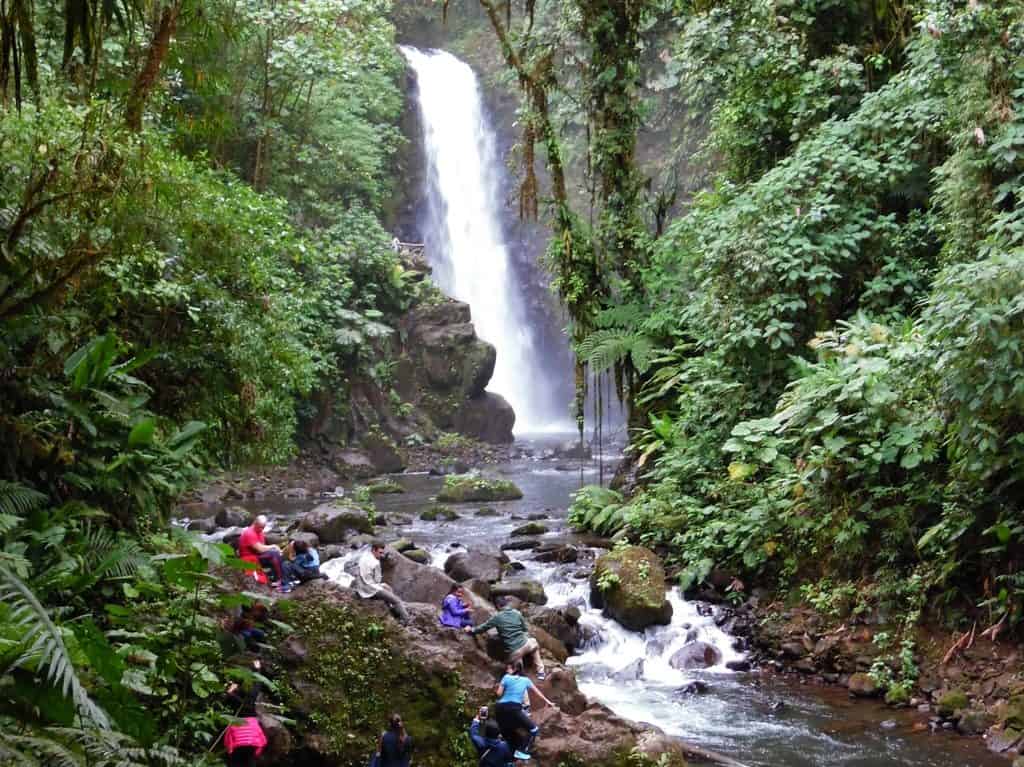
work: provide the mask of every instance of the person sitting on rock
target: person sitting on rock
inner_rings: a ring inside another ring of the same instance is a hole
[[[469,732],[469,736],[476,749],[478,757],[478,767],[509,767],[514,764],[513,750],[508,743],[502,738],[499,726],[495,721],[489,719],[487,707],[482,707],[472,721]]]
[[[403,721],[400,715],[396,713],[390,717],[388,728],[380,737],[378,747],[379,763],[380,767],[409,767],[413,748],[412,738],[406,732]]]
[[[462,629],[468,626],[472,626],[472,619],[471,612],[466,602],[465,595],[462,587],[458,584],[453,584],[448,594],[443,601],[440,619],[441,625],[453,628]]]
[[[523,705],[524,697],[531,693],[535,694],[548,705],[554,707],[553,703],[536,687],[531,679],[523,674],[523,665],[521,661],[516,661],[511,665],[511,672],[504,675],[496,688],[496,693],[499,697],[495,707],[496,719],[502,734],[508,742],[517,744],[518,748],[514,755],[516,759],[528,759],[530,750],[539,732],[539,728],[524,711]],[[521,729],[528,733],[527,739],[523,743],[518,734]]]
[[[538,679],[544,680],[546,674],[538,642],[535,638],[529,636],[526,622],[520,611],[511,606],[510,597],[504,597],[497,600],[499,611],[486,622],[476,627],[468,626],[463,630],[475,636],[492,628],[496,629],[505,649],[509,663],[520,661],[528,655],[532,655]]]
[[[267,517],[261,514],[254,519],[253,523],[242,532],[238,543],[239,557],[243,560],[262,566],[271,567],[276,575],[279,591],[286,593],[292,589],[285,577],[281,550],[278,546],[266,544],[264,531],[268,523]]]
[[[289,545],[294,553],[293,558],[285,563],[285,570],[288,577],[291,581],[301,583],[327,577],[320,572],[320,562],[318,552],[304,540],[295,540]]]
[[[403,602],[394,592],[389,585],[382,582],[382,577],[380,561],[384,556],[385,546],[380,542],[374,542],[367,551],[363,553],[358,562],[358,568],[354,583],[354,587],[358,595],[364,599],[377,599],[387,603],[392,613],[402,624],[406,624],[410,618]]]

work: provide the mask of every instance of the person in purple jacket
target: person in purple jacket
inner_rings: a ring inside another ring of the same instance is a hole
[[[466,602],[464,592],[461,586],[457,584],[453,584],[448,594],[443,601],[440,623],[445,626],[460,629],[473,624],[471,612]]]

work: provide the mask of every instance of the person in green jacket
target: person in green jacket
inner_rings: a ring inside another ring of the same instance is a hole
[[[538,642],[535,638],[529,636],[527,624],[521,612],[511,606],[510,598],[506,597],[497,599],[496,605],[500,608],[490,619],[476,627],[466,626],[464,631],[474,636],[494,628],[502,642],[510,663],[521,661],[527,656],[532,656],[532,662],[536,669],[538,679],[544,680],[546,674]]]

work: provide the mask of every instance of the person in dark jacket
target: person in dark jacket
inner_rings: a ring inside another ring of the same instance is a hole
[[[501,736],[497,723],[488,719],[487,707],[483,707],[472,721],[469,732],[469,736],[476,749],[478,757],[478,767],[511,767],[514,763],[512,748]]]
[[[380,767],[409,767],[413,748],[412,738],[406,732],[403,721],[400,715],[396,713],[390,717],[388,728],[381,736],[379,743]]]
[[[545,680],[546,673],[538,641],[528,634],[528,628],[522,613],[513,607],[509,597],[499,597],[496,603],[500,610],[480,626],[467,626],[462,630],[474,636],[487,631],[491,628],[495,629],[505,649],[508,663],[514,663],[532,655],[538,679]]]
[[[472,619],[471,612],[466,603],[464,592],[460,584],[453,584],[448,594],[443,600],[440,621],[441,625],[453,628],[461,629],[472,625]]]

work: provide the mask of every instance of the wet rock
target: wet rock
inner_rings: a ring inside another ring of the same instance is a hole
[[[392,439],[379,430],[372,430],[362,437],[362,445],[376,473],[389,474],[403,471],[405,467],[405,459],[401,452]]]
[[[247,527],[251,522],[254,515],[249,511],[242,507],[236,506],[231,506],[218,511],[215,518],[217,526],[222,527]]]
[[[382,573],[384,581],[391,585],[397,595],[407,602],[422,602],[439,606],[455,582],[436,568],[416,562],[388,547],[385,558],[382,562]]]
[[[492,597],[491,592],[491,582],[479,579],[472,579],[461,584],[470,590],[484,600],[491,601]]]
[[[316,534],[322,543],[343,543],[352,531],[370,534],[374,530],[367,511],[335,502],[330,502],[316,507],[302,517],[300,524],[302,530]]]
[[[672,607],[665,597],[666,587],[664,571],[658,558],[651,550],[637,546],[626,546],[603,555],[598,560],[590,580],[592,606],[603,609],[604,614],[614,619],[629,630],[640,631],[651,625],[666,625],[671,621]]]
[[[574,546],[568,544],[556,543],[552,544],[546,543],[542,543],[535,551],[534,559],[539,562],[566,564],[572,563],[577,561],[579,557],[579,550]]]
[[[461,503],[470,502],[487,502],[513,500],[517,500],[523,497],[522,491],[511,481],[502,479],[494,479],[471,475],[457,475],[447,477],[443,487],[436,497],[439,502]]]
[[[554,449],[552,457],[562,459],[590,460],[592,457],[592,451],[589,445],[580,441],[568,441],[561,444]]]
[[[700,640],[686,644],[672,655],[669,661],[670,666],[679,670],[686,670],[706,668],[716,665],[721,659],[721,653],[713,646]]]
[[[541,605],[546,604],[547,600],[542,584],[536,581],[525,579],[492,584],[491,593],[493,599],[504,596],[513,596],[523,601]]]
[[[345,556],[348,550],[347,547],[340,545],[327,545],[318,547],[318,552],[322,563]]]
[[[871,675],[864,673],[855,673],[850,676],[847,685],[848,689],[853,696],[860,697],[872,697],[877,695],[880,691],[879,685]]]
[[[499,548],[503,551],[516,550],[526,550],[535,549],[540,545],[540,541],[533,539],[522,539],[524,540],[510,541],[502,544]]]
[[[331,466],[340,476],[350,479],[368,479],[379,473],[370,458],[365,452],[356,449],[340,448],[331,452],[328,459]]]
[[[538,522],[530,522],[512,530],[510,534],[513,537],[533,536],[540,535],[548,532],[548,527]]]
[[[642,678],[644,669],[644,659],[637,659],[612,673],[611,678],[617,682],[626,682],[638,680]]]
[[[962,735],[968,736],[979,735],[983,733],[993,725],[995,717],[985,710],[973,709],[969,709],[965,711],[962,711],[956,724],[957,731]]]
[[[532,513],[527,515],[527,521],[541,521],[549,519],[549,515],[544,512],[538,512],[536,513]]]
[[[282,495],[285,499],[294,500],[304,500],[308,497],[309,492],[306,488],[300,487],[293,487],[285,490]]]
[[[408,550],[416,548],[415,544],[410,538],[403,537],[396,540],[390,544],[393,549],[399,553],[403,553]]]
[[[791,659],[799,659],[804,657],[808,653],[802,642],[791,641],[789,642],[784,642],[780,648],[784,656]]]
[[[231,527],[224,531],[220,540],[221,542],[233,547],[237,548],[239,540],[244,528],[240,527]]]
[[[264,710],[261,706],[257,708],[258,719],[267,741],[260,758],[262,764],[279,764],[292,749],[292,736],[284,722],[277,716]]]
[[[444,572],[456,581],[461,582],[474,579],[482,580],[492,583],[500,581],[504,564],[508,562],[508,557],[495,555],[477,551],[460,551],[448,557],[444,564]]]
[[[198,518],[189,521],[187,528],[189,531],[196,532],[203,534],[209,534],[215,532],[217,528],[217,524],[213,518]]]
[[[455,415],[453,425],[458,432],[490,444],[510,444],[513,440],[513,429],[515,421],[515,412],[505,398],[498,394],[490,392],[485,393],[465,401]]]
[[[724,665],[730,670],[738,672],[746,672],[751,670],[751,663],[745,659],[739,660],[730,660]]]
[[[1004,753],[1019,745],[1024,736],[1024,732],[1016,728],[995,726],[989,729],[986,735],[986,743],[989,750],[995,753]]]
[[[561,642],[570,652],[574,652],[582,643],[582,639],[578,621],[580,614],[578,608],[541,608],[532,610],[529,615],[529,622],[531,626],[539,626]]]
[[[244,500],[244,494],[234,486],[225,482],[214,482],[202,488],[198,492],[203,503],[209,505],[227,502],[233,500]]]
[[[304,542],[310,547],[319,551],[320,540],[316,533],[313,532],[301,531],[302,530],[289,533],[287,537],[288,541],[300,541]]]
[[[389,525],[398,527],[399,526],[407,526],[413,524],[413,519],[409,516],[398,514],[389,514],[387,517],[387,521]]]
[[[673,694],[674,697],[686,697],[706,694],[710,689],[709,685],[705,682],[700,680],[693,680],[675,690]]]
[[[496,517],[500,516],[500,512],[492,507],[482,507],[475,512],[474,516],[479,517]]]
[[[897,728],[897,722],[894,720],[883,720],[879,725],[881,729],[888,730],[892,730]]]
[[[426,565],[430,563],[430,553],[424,550],[417,548],[410,548],[401,552],[403,556],[413,561],[423,565]]]
[[[440,504],[436,504],[420,513],[420,519],[426,521],[453,521],[459,518],[459,514],[449,507]]]

